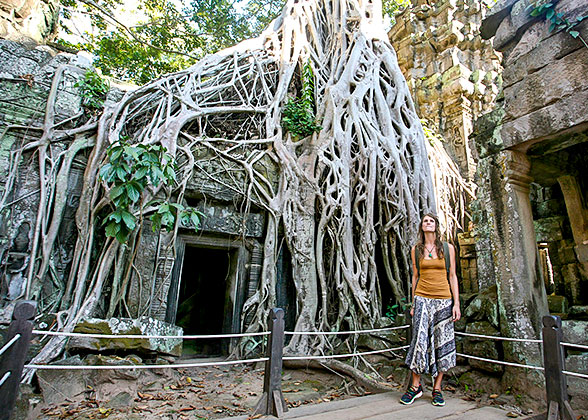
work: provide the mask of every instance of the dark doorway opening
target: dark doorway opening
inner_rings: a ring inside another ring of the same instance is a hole
[[[184,335],[211,335],[224,333],[225,327],[232,314],[228,312],[233,308],[228,308],[228,279],[231,269],[231,252],[227,250],[211,249],[193,246],[186,244],[181,275],[176,320],[176,324],[184,329]],[[184,341],[183,355],[219,356],[228,353],[228,340],[218,339],[198,339]]]

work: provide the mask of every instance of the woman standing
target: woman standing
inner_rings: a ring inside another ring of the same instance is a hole
[[[453,246],[441,241],[437,216],[426,214],[423,218],[419,228],[418,241],[411,251],[413,269],[412,284],[413,303],[411,308],[412,322],[412,341],[406,357],[406,363],[412,373],[412,384],[401,398],[402,404],[411,404],[423,394],[420,378],[422,374],[431,374],[433,378],[432,404],[438,406],[445,405],[441,390],[443,374],[456,365],[456,351],[453,323],[459,320],[461,315],[460,310],[459,292],[455,264],[455,250]]]

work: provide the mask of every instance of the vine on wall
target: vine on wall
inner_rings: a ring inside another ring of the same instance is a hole
[[[588,48],[588,44],[582,37],[579,31],[574,29],[578,24],[588,17],[588,15],[580,16],[573,19],[568,19],[564,17],[564,13],[558,12],[555,11],[555,5],[549,2],[541,5],[539,2],[529,4],[528,8],[532,17],[539,17],[550,22],[549,32],[550,32],[563,30],[568,33],[574,38],[580,39],[586,48]]]

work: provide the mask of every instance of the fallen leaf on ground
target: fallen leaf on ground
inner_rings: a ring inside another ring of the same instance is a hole
[[[489,398],[494,399],[498,398],[499,395],[497,394],[491,394],[489,397]]]

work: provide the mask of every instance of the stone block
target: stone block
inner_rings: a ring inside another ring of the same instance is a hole
[[[528,74],[533,73],[559,58],[564,56],[578,49],[581,45],[581,41],[570,36],[564,31],[553,33],[550,36],[542,40],[535,48],[524,55],[518,57],[516,61],[512,61],[505,68],[503,73],[504,87],[507,87],[521,80]],[[584,22],[578,26],[588,28],[588,22]]]
[[[566,242],[562,242],[562,246],[558,247],[558,256],[560,264],[564,265],[565,264],[572,264],[577,262],[576,255],[574,248],[574,245],[570,244]]]
[[[568,343],[581,344],[588,345],[588,321],[576,320],[562,320],[562,327],[563,341]]]
[[[570,300],[571,304],[578,304],[583,302],[584,296],[582,296],[581,289],[582,277],[579,271],[579,266],[576,264],[568,264],[563,266],[562,266],[561,270],[564,282],[564,286],[565,294]]]
[[[579,320],[588,320],[588,306],[575,305],[570,307],[568,313],[568,317],[572,319]]]
[[[204,216],[201,221],[200,231],[207,232],[224,233],[238,236],[244,232],[246,236],[259,237],[263,236],[264,224],[264,216],[260,213],[254,213],[244,214],[237,211],[233,206],[218,204],[210,205],[202,202],[196,207]]]
[[[567,376],[568,392],[571,399],[572,406],[577,410],[588,410],[588,381],[585,379],[571,376]],[[569,355],[565,361],[565,366],[567,371],[585,374],[588,372],[588,353],[583,354]]]
[[[464,344],[464,353],[475,356],[497,360],[499,359],[498,344],[492,340],[473,337],[466,337]],[[499,331],[488,322],[484,321],[467,323],[465,332],[474,334],[491,335],[495,336],[500,335]],[[501,365],[485,362],[473,359],[468,359],[469,365],[477,369],[496,374],[503,372],[503,366]]]
[[[539,218],[545,218],[553,216],[557,216],[565,213],[564,203],[560,200],[552,199],[553,200],[548,200],[537,203],[536,211]]]
[[[560,59],[556,60],[514,84],[503,89],[506,98],[505,107],[507,118],[516,119],[532,112],[567,96],[573,96],[574,92],[586,90],[588,86],[588,79],[582,76],[588,73],[588,49],[582,48]],[[556,84],[553,79],[554,74],[558,75]]]
[[[551,314],[557,313],[564,313],[568,312],[568,299],[564,296],[554,295],[547,296],[549,311]]]
[[[587,110],[588,100],[588,88],[583,91],[577,91],[573,94],[562,98],[546,106],[516,119],[505,122],[500,129],[500,137],[502,140],[505,148],[512,148],[524,142],[544,137],[553,136],[565,131],[570,132],[576,127],[580,130],[581,125],[588,123],[588,114]],[[588,56],[583,59],[588,62]],[[588,54],[588,48],[585,54]]]
[[[577,258],[580,263],[584,263],[588,262],[588,244],[582,244],[578,245],[574,248]]]
[[[487,329],[487,326],[482,322],[488,322],[495,332],[498,332],[497,328],[499,327],[497,288],[496,286],[492,286],[480,292],[471,302],[468,306],[462,309],[464,316],[473,321],[483,321],[481,322],[473,322],[469,328],[472,329]],[[487,334],[485,333],[478,332],[481,334]]]
[[[116,351],[139,353],[150,355],[158,353],[174,356],[180,356],[182,349],[182,339],[137,339],[133,338],[115,339],[107,339],[80,337],[72,337],[67,346],[68,352],[87,351],[93,352]],[[179,336],[184,334],[182,328],[148,317],[142,317],[138,319],[123,318],[99,319],[86,319],[76,325],[74,332],[91,334],[140,335]]]
[[[563,239],[562,226],[563,221],[563,217],[549,217],[540,219],[533,221],[534,225],[536,237],[536,242],[553,242],[558,241]]]

